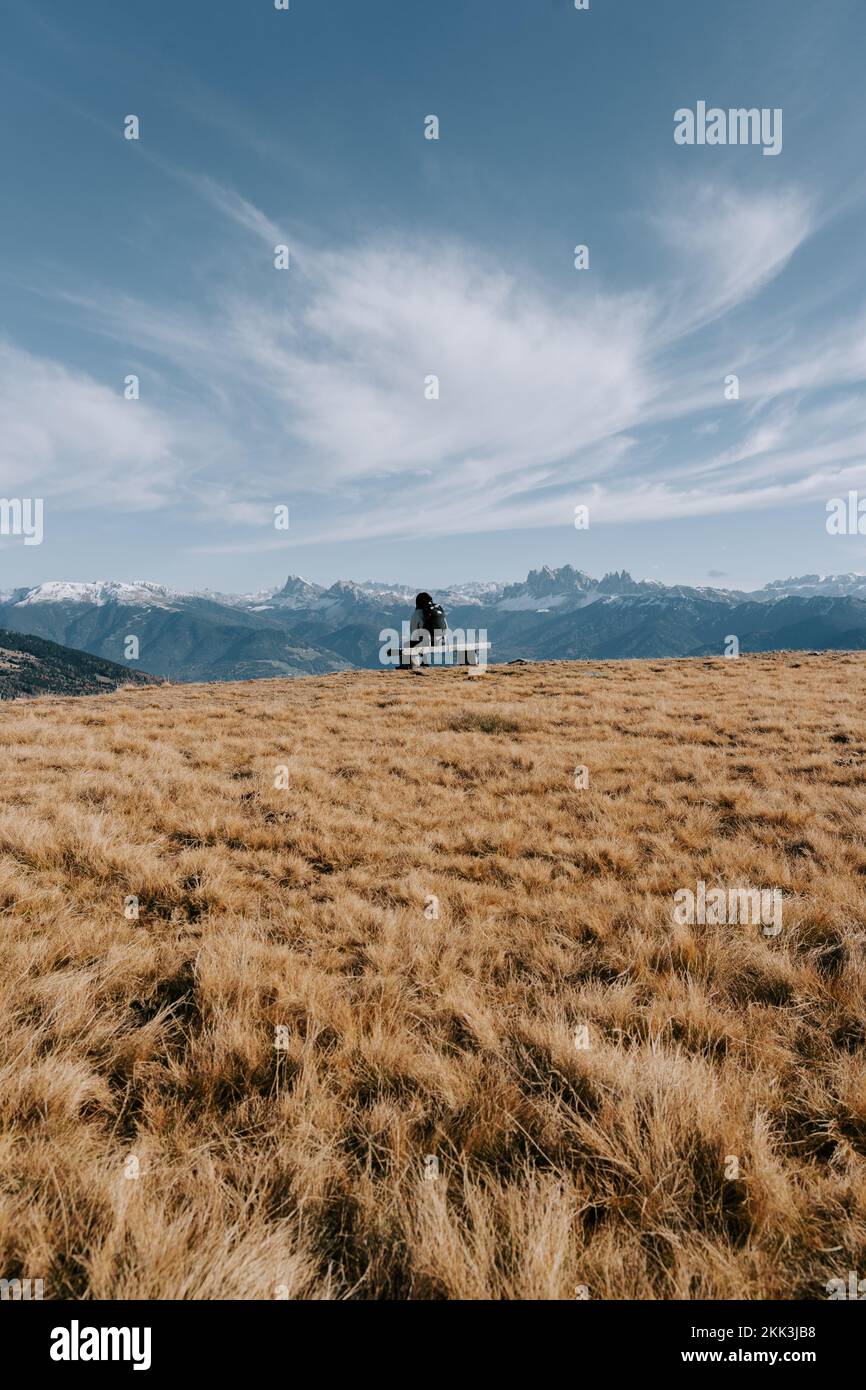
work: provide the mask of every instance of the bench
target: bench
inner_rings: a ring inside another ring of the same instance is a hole
[[[448,643],[450,642],[401,645],[399,656],[399,669],[406,669],[411,665],[410,659],[413,655],[430,657],[433,665],[459,664],[474,665],[468,661],[469,653],[474,653],[477,659],[480,652],[489,650],[492,644],[488,641],[479,641]],[[455,653],[464,654],[464,663],[448,661],[448,656]]]

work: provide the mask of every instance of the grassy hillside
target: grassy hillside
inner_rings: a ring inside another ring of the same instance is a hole
[[[0,1162],[0,1275],[45,1278],[45,1297],[575,1298],[580,1285],[599,1298],[823,1298],[825,1281],[866,1265],[866,729],[863,655],[795,655],[645,663],[553,664],[411,674],[359,672],[302,680],[122,691],[109,697],[25,702],[0,709],[3,1069]],[[782,888],[785,925],[775,938],[755,926],[675,925],[671,895],[696,883]],[[139,898],[139,920],[123,915],[130,895]],[[588,768],[589,788],[575,787],[576,766]]]
[[[148,674],[39,637],[0,628],[0,700],[47,694],[77,695],[99,693],[125,685],[152,685],[160,683],[156,678]]]

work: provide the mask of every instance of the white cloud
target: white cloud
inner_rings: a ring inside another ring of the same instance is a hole
[[[262,212],[235,191],[207,176],[184,175],[196,191],[219,211],[241,228],[264,240],[271,249],[277,244],[282,242],[283,238],[277,226]]]
[[[148,305],[126,297],[63,296],[108,334],[159,361],[164,385],[161,409],[124,399],[83,376],[8,348],[0,362],[12,377],[0,400],[0,423],[7,423],[6,468],[31,467],[100,505],[155,506],[183,490],[207,516],[259,530],[250,548],[283,549],[283,538],[261,538],[260,519],[274,502],[304,500],[305,527],[291,543],[410,534],[432,516],[456,532],[566,524],[576,502],[590,501],[595,521],[646,519],[749,509],[821,495],[834,471],[855,469],[865,423],[850,404],[812,399],[810,393],[854,385],[866,374],[866,339],[862,319],[829,318],[805,348],[774,315],[737,317],[736,354],[720,320],[750,303],[785,266],[814,226],[808,200],[795,190],[753,195],[706,185],[655,218],[655,227],[677,254],[670,279],[638,295],[604,292],[575,273],[574,289],[561,295],[460,245],[419,247],[396,238],[328,251],[295,241],[289,274],[271,269],[270,248],[283,237],[275,222],[239,195],[209,179],[192,179],[199,196],[259,242],[271,279],[266,290],[236,288],[196,307]],[[725,373],[742,371],[743,401],[726,405],[721,394]],[[440,400],[424,399],[425,377],[439,377]],[[676,440],[675,425],[686,420],[686,443]]]
[[[768,282],[777,276],[814,229],[814,218],[810,200],[796,188],[755,193],[709,183],[678,188],[667,209],[653,219],[657,231],[676,257],[680,281],[662,325],[665,336],[676,340],[711,322],[753,298]]]
[[[563,462],[627,427],[643,410],[651,384],[639,357],[648,327],[648,305],[639,299],[603,299],[570,311],[456,248],[429,254],[396,244],[357,250],[344,256],[300,254],[308,291],[300,325],[288,309],[261,317],[258,306],[235,306],[231,340],[245,342],[274,400],[288,408],[291,428],[324,473],[335,481],[430,469],[435,489],[460,481],[466,493],[494,494],[510,474]],[[430,374],[439,378],[440,399],[425,400],[424,383]]]
[[[179,463],[175,427],[142,401],[126,401],[120,382],[116,391],[49,360],[29,354],[0,339],[0,487],[4,495],[41,496],[74,505],[116,506],[133,510],[160,507],[174,489]]]

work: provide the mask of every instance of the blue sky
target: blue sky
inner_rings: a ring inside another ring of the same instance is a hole
[[[297,572],[317,581],[375,578],[431,587],[470,578],[516,579],[544,562],[684,582],[754,586],[776,576],[864,569],[864,537],[826,535],[826,500],[866,486],[866,100],[862,75],[866,14],[862,0],[727,0],[592,0],[588,13],[563,0],[293,0],[287,13],[265,0],[150,0],[142,6],[0,0],[0,148],[5,210],[0,225],[0,492],[45,499],[44,543],[0,538],[0,589],[47,579],[145,578],[182,586],[253,591]],[[673,112],[697,104],[783,109],[783,148],[774,158],[754,146],[676,146]],[[126,115],[140,117],[140,140],[122,138]],[[290,530],[274,530],[274,506],[289,506]],[[590,269],[574,269],[574,245],[589,246]],[[274,269],[276,244],[289,245],[290,270]],[[574,529],[575,505],[589,505],[589,529]],[[741,398],[725,400],[725,377],[738,374]],[[139,376],[140,400],[124,399],[124,379]],[[428,114],[440,118],[439,141],[423,138]],[[425,377],[439,376],[439,400],[425,400]]]

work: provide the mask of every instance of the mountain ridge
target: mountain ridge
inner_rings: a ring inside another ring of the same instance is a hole
[[[866,597],[866,574],[852,572],[836,575],[809,574],[772,580],[755,591],[710,585],[666,584],[656,579],[635,579],[627,570],[609,571],[598,579],[568,564],[558,567],[544,566],[529,571],[524,581],[472,581],[429,589],[437,601],[488,606],[524,597],[550,598],[597,594],[664,594],[713,596],[719,599],[769,601],[788,596]],[[88,602],[101,606],[113,602],[135,605],[170,605],[173,601],[194,599],[257,610],[272,604],[289,607],[321,606],[361,598],[379,602],[408,602],[414,599],[415,589],[408,585],[340,578],[328,586],[290,574],[283,585],[242,595],[207,589],[181,589],[147,580],[122,581],[99,579],[91,581],[52,580],[0,592],[0,605],[60,602]]]
[[[224,594],[208,590],[184,591],[145,580],[49,581],[0,593],[0,626],[177,681],[238,680],[330,672],[377,665],[383,630],[399,629],[414,607],[415,592],[405,586],[340,578],[328,587],[291,574],[282,585],[252,594]],[[866,576],[809,574],[773,581],[754,592],[633,578],[627,570],[611,571],[597,579],[570,565],[533,569],[521,583],[471,582],[429,591],[444,605],[452,628],[486,629],[495,663],[516,659],[655,657],[721,654],[732,634],[746,650],[866,648]],[[127,663],[128,637],[137,637],[138,659]]]
[[[163,684],[161,680],[147,673],[111,662],[87,652],[67,647],[41,637],[0,629],[0,700],[15,699],[24,696],[102,694],[122,686]]]

